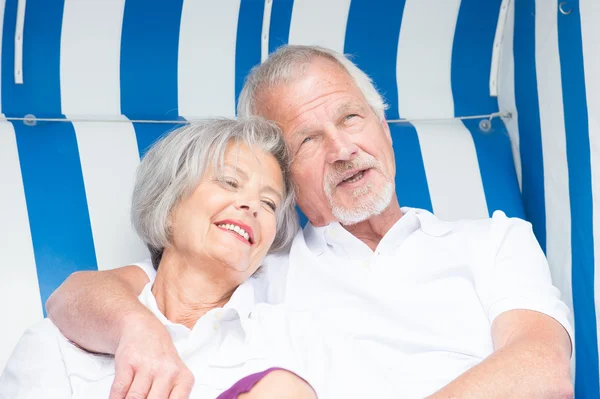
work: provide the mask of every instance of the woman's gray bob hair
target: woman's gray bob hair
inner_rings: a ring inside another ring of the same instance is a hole
[[[151,252],[153,267],[158,268],[164,248],[168,246],[171,234],[169,221],[170,215],[180,200],[193,192],[211,163],[218,176],[221,175],[225,151],[230,142],[247,145],[251,149],[259,148],[275,157],[282,170],[285,187],[283,200],[277,211],[277,233],[269,252],[280,252],[288,249],[298,229],[297,214],[294,205],[294,188],[289,172],[290,158],[280,130],[276,125],[261,118],[252,117],[238,120],[226,119],[212,119],[191,123],[170,132],[154,144],[144,156],[138,168],[133,192],[131,214],[133,226]]]

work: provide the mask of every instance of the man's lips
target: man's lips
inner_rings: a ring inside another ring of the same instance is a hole
[[[343,185],[350,185],[355,183],[363,179],[365,175],[369,170],[370,169],[357,169],[345,174],[343,178],[339,181],[338,186]]]

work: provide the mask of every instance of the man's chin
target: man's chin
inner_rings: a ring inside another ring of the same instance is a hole
[[[375,195],[368,198],[362,198],[356,199],[349,204],[347,203],[343,204],[331,202],[332,214],[340,224],[348,226],[357,224],[368,220],[373,217],[382,214],[390,206],[391,202],[392,196],[388,195],[378,196],[380,195]],[[387,190],[382,190],[382,193]]]

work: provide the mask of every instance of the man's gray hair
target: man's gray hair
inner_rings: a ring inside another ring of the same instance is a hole
[[[237,110],[238,116],[245,117],[255,115],[257,111],[256,102],[257,93],[276,85],[289,82],[303,73],[305,66],[318,58],[328,59],[336,63],[347,72],[365,97],[367,102],[376,115],[382,122],[385,118],[385,110],[389,107],[375,87],[370,77],[360,69],[346,56],[333,50],[318,46],[292,45],[287,45],[281,47],[269,56],[265,62],[253,68],[246,81],[239,98]]]
[[[289,172],[290,157],[280,130],[276,125],[261,118],[246,118],[241,120],[215,119],[195,122],[172,131],[156,142],[143,158],[138,168],[132,199],[131,217],[134,228],[150,250],[154,267],[158,268],[164,248],[169,245],[171,235],[169,222],[172,212],[180,200],[191,194],[195,190],[210,164],[221,179],[225,152],[229,143],[246,144],[250,149],[259,148],[275,157],[282,170],[285,188],[282,202],[277,211],[277,233],[269,253],[287,251],[298,229],[297,215],[294,204],[294,188]]]

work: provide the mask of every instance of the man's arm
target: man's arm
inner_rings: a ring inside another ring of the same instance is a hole
[[[122,268],[97,272],[79,272],[72,275],[52,294],[46,305],[48,315],[66,337],[80,346],[90,351],[115,354],[115,362],[116,372],[110,399],[119,399],[127,397],[138,397],[175,398],[187,398],[194,383],[193,375],[181,360],[165,327],[137,298],[149,280],[143,270],[135,265]]]
[[[499,315],[492,324],[492,335],[495,352],[478,365],[467,371],[428,399],[473,398],[485,399],[498,398],[544,398],[571,399],[574,395],[570,375],[571,342],[568,334],[561,324],[549,316],[534,311],[524,310],[510,310]]]
[[[137,298],[149,280],[143,270],[136,266],[127,266],[118,269],[96,272],[87,271],[75,273],[68,277],[58,289],[51,295],[46,304],[46,308],[48,316],[66,337],[89,351],[114,354],[125,326],[133,318],[142,318],[150,319],[154,317]]]

